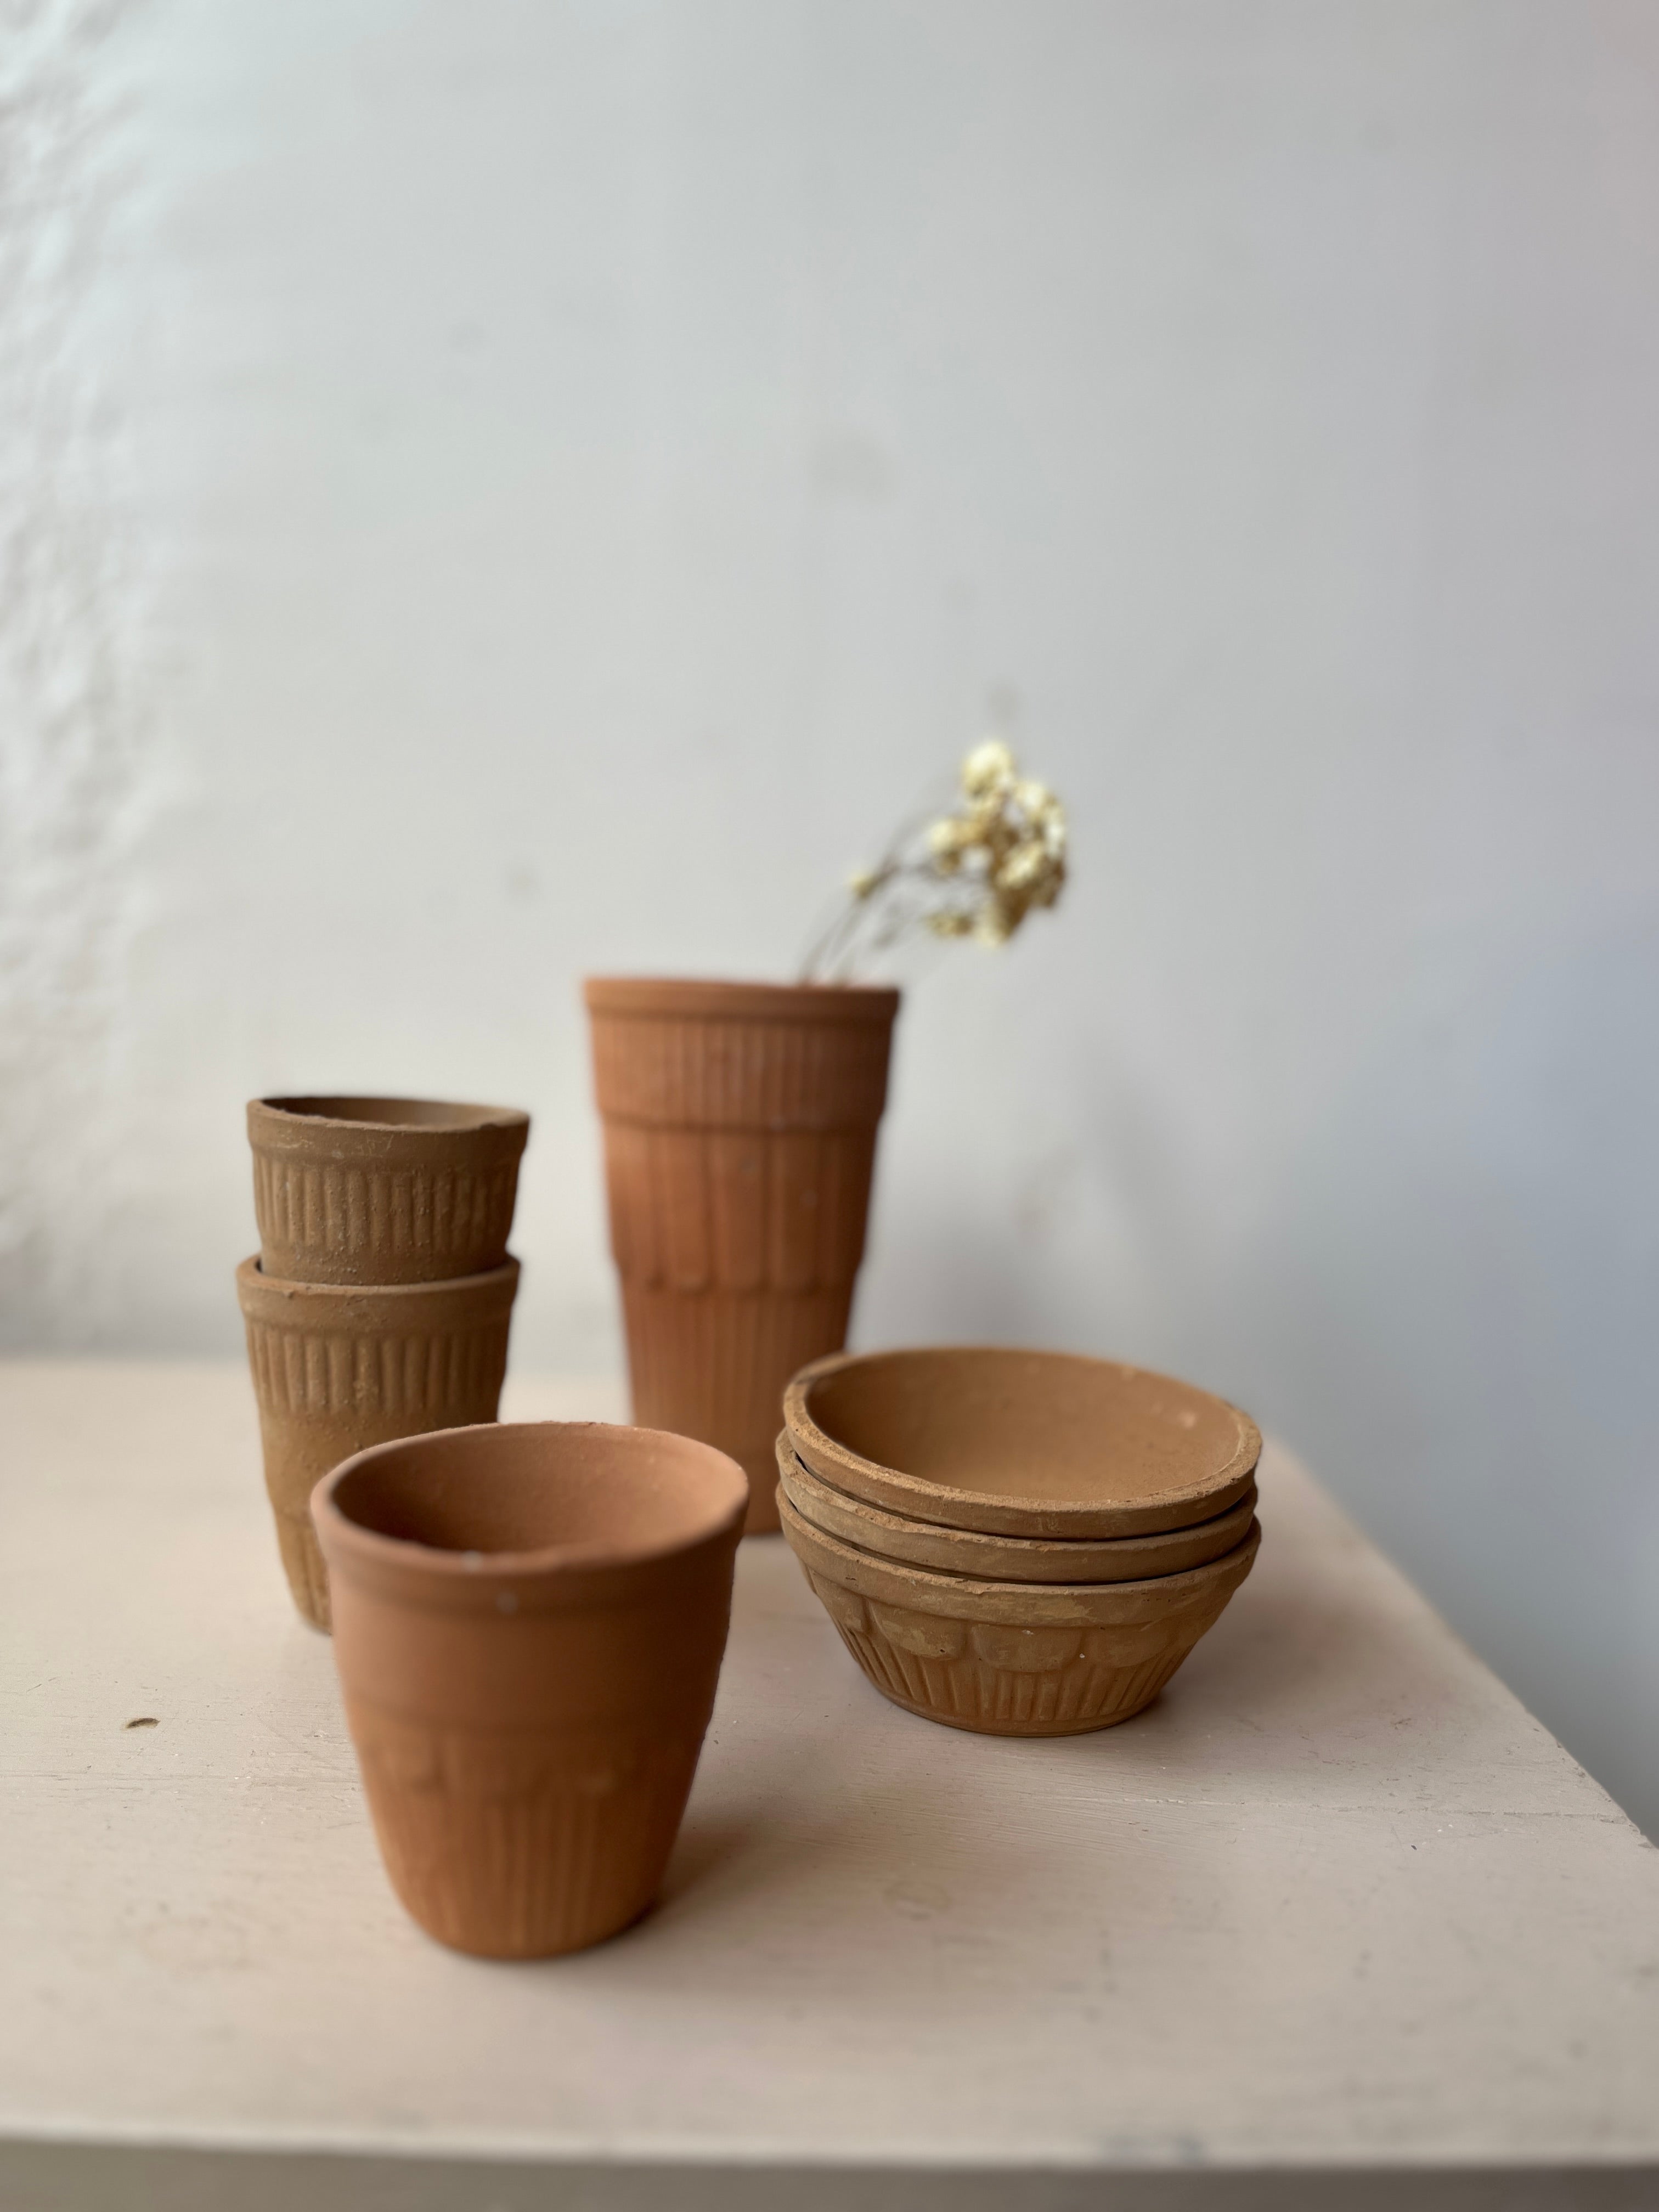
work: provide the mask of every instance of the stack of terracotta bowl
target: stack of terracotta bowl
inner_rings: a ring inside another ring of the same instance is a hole
[[[357,1450],[386,1441],[496,1419],[520,1267],[506,1253],[530,1118],[520,1109],[389,1097],[297,1097],[252,1101],[246,1109],[261,1251],[238,1268],[238,1287],[259,1411],[265,1474],[283,1565],[297,1609],[317,1627],[329,1627],[328,1581],[307,1509],[312,1488],[322,1475]]]
[[[1132,1717],[1159,1693],[1248,1576],[1258,1550],[1255,1475],[1261,1441],[1253,1421],[1224,1401],[1172,1379],[1107,1361],[1023,1350],[949,1347],[828,1358],[801,1370],[787,1389],[778,1452],[782,1530],[849,1650],[873,1684],[896,1705],[951,1726],[993,1734],[1048,1736],[1098,1729]]]

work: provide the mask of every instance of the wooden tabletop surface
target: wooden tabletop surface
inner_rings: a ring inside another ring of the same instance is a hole
[[[0,1364],[0,2204],[7,2212],[529,2209],[885,2212],[1184,2212],[1184,2207],[1650,2207],[1659,2203],[1659,1854],[1284,1452],[1263,1460],[1259,1569],[1157,1705],[1118,1729],[1046,1743],[987,1739],[938,1728],[889,1706],[858,1673],[777,1539],[745,1544],[719,1705],[662,1904],[624,1937],[569,1960],[503,1967],[446,1954],[404,1917],[381,1874],[340,1711],[329,1646],[292,1613],[265,1513],[246,1377],[232,1365]],[[515,1380],[507,1415],[616,1415],[614,1385]]]

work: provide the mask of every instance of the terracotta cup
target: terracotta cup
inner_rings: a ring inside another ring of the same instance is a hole
[[[259,1417],[266,1484],[274,1513],[281,1555],[296,1607],[311,1624],[326,1631],[330,1624],[328,1583],[308,1510],[311,1492],[320,1476],[363,1447],[426,1431],[495,1420],[506,1366],[510,1318],[520,1272],[514,1260],[483,1274],[442,1282],[360,1290],[273,1279],[251,1257],[236,1272]]]
[[[748,1491],[741,1469],[714,1449],[675,1435],[605,1425],[551,1423],[462,1429],[368,1450],[319,1484],[311,1507],[334,1590],[336,1661],[376,1833],[393,1889],[428,1934],[459,1950],[501,1960],[547,1957],[596,1943],[633,1922],[655,1898],[678,1832],[712,1708],[728,1626],[734,1557]]]
[[[752,1485],[748,1533],[775,1530],[774,1445],[784,1382],[801,1364],[843,1344],[865,1238],[878,1127],[884,1107],[897,991],[600,977],[586,981],[598,1103],[603,1120],[612,1249],[621,1281],[635,1419],[713,1443],[743,1464]]]
[[[251,1101],[246,1109],[263,1270],[283,1280],[377,1286],[476,1275],[499,1267],[505,1261],[530,1117],[517,1109],[413,1099],[344,1097],[290,1097]]]
[[[1150,1705],[1217,1620],[1254,1565],[1261,1538],[1254,1521],[1236,1548],[1206,1565],[1152,1580],[1071,1586],[1021,1584],[931,1572],[878,1558],[813,1528],[786,1500],[781,1510],[783,1533],[850,1653],[872,1684],[891,1701],[924,1717],[975,1732],[1026,1737],[1097,1731],[1129,1718]]]
[[[1119,1538],[1190,1527],[1226,1511],[1250,1490],[1261,1445],[1254,1421],[1224,1401],[1176,1379],[1119,1363],[1066,1353],[1003,1347],[951,1346],[824,1358],[791,1379],[784,1397],[784,1422],[797,1455],[819,1480],[882,1510],[949,1528],[1029,1540]]]

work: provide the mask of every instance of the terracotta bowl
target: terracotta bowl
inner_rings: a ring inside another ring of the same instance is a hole
[[[742,1469],[712,1447],[665,1433],[596,1423],[467,1427],[380,1446],[354,1456],[317,1485],[311,1507],[331,1583],[336,1662],[376,1832],[392,1886],[416,1921],[453,1948],[496,1959],[550,1956],[600,1942],[640,1916],[656,1895],[679,1826],[712,1706],[728,1626],[734,1558],[749,1492]]]
[[[985,1347],[953,1346],[831,1356],[801,1370],[784,1392],[784,1421],[795,1450],[810,1472],[844,1492],[884,1510],[945,1527],[1031,1540],[1115,1538],[1190,1527],[1227,1511],[1250,1489],[1261,1443],[1255,1424],[1230,1404],[1185,1383],[1134,1367],[1064,1353]]]
[[[419,1099],[320,1096],[276,1097],[250,1102],[246,1109],[263,1271],[281,1279],[374,1287],[470,1276],[495,1269],[505,1261],[530,1116],[517,1109]]]
[[[1237,1547],[1248,1534],[1257,1501],[1254,1482],[1230,1510],[1188,1528],[1114,1539],[1041,1540],[994,1536],[945,1528],[882,1510],[841,1492],[813,1475],[799,1460],[785,1431],[776,1440],[781,1491],[802,1518],[823,1533],[889,1559],[945,1573],[1024,1583],[1099,1583],[1152,1579],[1206,1564]]]
[[[1254,1521],[1243,1542],[1210,1565],[1155,1580],[1093,1585],[1025,1585],[935,1574],[877,1558],[811,1527],[785,1498],[779,1504],[783,1532],[849,1651],[871,1681],[891,1701],[925,1717],[974,1732],[1031,1737],[1087,1733],[1128,1719],[1153,1700],[1218,1616],[1254,1564],[1261,1537]]]

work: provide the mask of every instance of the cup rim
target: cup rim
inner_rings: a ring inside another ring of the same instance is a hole
[[[419,1581],[432,1589],[492,1596],[499,1585],[536,1582],[549,1594],[589,1581],[632,1574],[690,1557],[739,1531],[750,1496],[748,1479],[736,1462],[714,1446],[668,1431],[600,1421],[479,1422],[385,1441],[354,1454],[324,1475],[310,1492],[310,1515],[325,1554]],[[380,1533],[349,1517],[337,1501],[336,1492],[358,1469],[394,1454],[423,1453],[459,1437],[520,1435],[531,1430],[579,1438],[598,1432],[656,1440],[729,1473],[728,1497],[687,1532],[670,1540],[624,1545],[612,1541],[548,1545],[514,1552],[453,1549]]]
[[[898,987],[713,979],[691,975],[587,975],[582,981],[583,1001],[590,1015],[762,1021],[800,1021],[883,1025],[891,1022],[902,1001]]]
[[[497,1267],[472,1274],[381,1284],[351,1281],[324,1281],[273,1275],[264,1269],[261,1253],[256,1252],[240,1262],[236,1270],[237,1286],[246,1310],[247,1298],[264,1292],[280,1300],[285,1307],[306,1299],[327,1304],[371,1299],[436,1303],[448,1297],[462,1302],[492,1292],[505,1293],[510,1304],[522,1271],[520,1262],[510,1255]]]
[[[251,1129],[256,1115],[284,1133],[314,1132],[337,1136],[342,1132],[360,1132],[410,1139],[447,1137],[495,1128],[505,1133],[528,1132],[531,1115],[524,1109],[389,1093],[325,1092],[266,1095],[246,1102]],[[442,1119],[406,1120],[367,1113],[331,1114],[321,1109],[330,1107],[411,1108],[434,1109]]]

